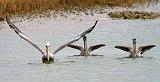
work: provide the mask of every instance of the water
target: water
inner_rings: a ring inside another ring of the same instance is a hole
[[[14,32],[10,29],[1,30],[0,35],[1,38],[0,43],[0,82],[61,82],[120,82],[157,82],[160,80],[159,75],[160,77],[160,57],[158,52],[160,49],[159,45],[160,39],[160,19],[148,20],[113,20],[100,15],[96,15],[98,16],[92,17],[88,16],[81,21],[73,20],[66,21],[64,20],[40,20],[41,24],[35,20],[29,22],[25,21],[21,23],[14,23],[18,26],[24,28],[19,28],[43,49],[45,48],[45,42],[50,42],[53,50],[62,44],[69,41],[83,31],[90,27],[94,24],[94,19],[100,19],[96,27],[88,36],[88,45],[90,46],[96,44],[102,43],[106,44],[106,46],[94,51],[93,53],[99,55],[105,55],[100,57],[72,57],[73,55],[77,55],[81,52],[70,48],[66,48],[56,54],[55,59],[56,63],[52,64],[43,64],[41,61],[41,55],[39,51],[23,40]],[[129,59],[120,59],[128,55],[128,53],[114,48],[115,45],[126,45],[131,46],[132,38],[137,38],[137,45],[139,46],[141,45],[154,44],[157,46],[144,54],[145,58]],[[74,44],[83,45],[82,40]],[[9,28],[6,24],[6,28]]]

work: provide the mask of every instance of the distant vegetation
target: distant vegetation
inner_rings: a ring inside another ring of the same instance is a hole
[[[159,13],[151,12],[137,11],[115,11],[117,12],[112,12],[108,13],[109,16],[115,19],[115,18],[122,19],[154,19],[160,17],[160,14]]]
[[[157,0],[0,0],[0,20],[3,21],[5,16],[7,15],[5,14],[16,15],[20,14],[35,13],[39,13],[49,10],[54,10],[65,9],[63,10],[72,9],[73,7],[77,7],[79,10],[87,8],[91,8],[95,6],[119,6],[130,7],[135,3],[144,4],[151,1],[159,1]]]

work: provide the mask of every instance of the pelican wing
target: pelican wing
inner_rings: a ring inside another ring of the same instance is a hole
[[[95,26],[93,26],[85,31],[79,35],[74,39],[67,43],[57,48],[53,53],[54,54],[55,54],[62,49],[66,47],[66,46],[71,44],[77,41],[83,37],[91,32],[95,27],[98,21],[99,20],[97,20],[94,25]]]
[[[74,45],[68,45],[68,47],[80,50],[81,52],[83,49],[83,47],[82,46]]]
[[[53,54],[55,55],[57,52],[69,45],[77,41],[82,38],[81,36],[79,37],[77,37],[69,42],[65,44],[64,44],[56,49]]]
[[[85,31],[79,35],[77,35],[82,37],[85,36],[85,35],[90,33],[95,27],[98,21],[97,19],[95,23],[91,28],[90,28]]]
[[[142,54],[146,51],[151,49],[152,48],[157,46],[154,45],[149,45],[145,46],[140,46],[138,49],[138,50],[140,53],[141,54]]]
[[[99,45],[90,46],[88,50],[91,51],[95,50],[104,46],[106,45],[104,44],[97,44]]]
[[[130,52],[132,49],[132,47],[122,46],[116,46],[114,47],[122,50],[123,50],[127,52]]]
[[[6,17],[6,20],[8,24],[11,28],[12,29],[17,33],[20,37],[28,42],[36,48],[44,55],[45,53],[34,43],[26,36],[12,23],[8,17]]]

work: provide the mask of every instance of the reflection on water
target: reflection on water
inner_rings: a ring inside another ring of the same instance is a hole
[[[112,58],[115,59],[123,60],[126,59],[131,59],[135,60],[140,59],[153,59],[153,57],[145,57],[135,58],[123,57],[119,57],[117,58]]]
[[[107,45],[100,49],[93,52],[94,54],[99,55],[105,55],[103,56],[77,57],[72,55],[79,55],[80,52],[70,48],[66,48],[55,55],[55,64],[45,64],[41,63],[41,54],[36,49],[26,42],[17,36],[12,30],[8,29],[1,31],[0,34],[1,39],[0,42],[0,74],[1,82],[21,82],[23,79],[23,82],[54,82],[52,81],[59,82],[98,82],[96,81],[103,82],[157,82],[160,78],[159,79],[160,73],[159,74],[160,64],[159,48],[160,36],[160,19],[150,20],[113,20],[109,18],[104,18],[106,19],[100,18],[104,16],[98,16],[93,18],[99,18],[99,22],[97,26],[89,36],[88,34],[88,45],[93,45],[99,43],[104,43]],[[44,49],[45,42],[50,42],[53,50],[54,49],[73,38],[80,33],[85,29],[93,25],[94,21],[92,21],[92,17],[88,16],[84,20],[77,22],[76,20],[62,21],[57,21],[49,20],[45,21],[41,24],[33,22],[26,22],[16,26],[24,26],[29,28],[19,28],[27,35],[41,47]],[[122,57],[128,56],[128,53],[122,51],[114,48],[115,45],[123,45],[130,46],[133,38],[137,37],[137,43],[139,46],[149,44],[153,44],[157,46],[144,54],[144,58],[131,59]],[[74,43],[77,44],[82,45],[84,41],[80,40],[81,41]]]

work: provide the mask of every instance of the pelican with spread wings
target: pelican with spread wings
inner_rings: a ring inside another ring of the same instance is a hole
[[[100,48],[106,45],[105,44],[98,44],[98,45],[91,46],[89,48],[87,47],[87,37],[86,36],[83,36],[83,43],[84,43],[84,46],[82,47],[83,46],[73,45],[73,44],[68,45],[68,47],[76,49],[82,51],[80,52],[80,55],[75,55],[75,56],[98,56],[98,55],[93,55],[92,52],[94,50],[98,49],[98,48]],[[99,55],[99,56],[101,56]]]
[[[12,23],[8,17],[6,17],[6,20],[8,24],[11,28],[13,30],[23,39],[29,43],[34,47],[40,51],[42,55],[42,62],[45,63],[50,63],[54,62],[54,56],[57,52],[66,47],[66,46],[75,42],[82,38],[84,36],[90,33],[95,27],[98,21],[98,19],[95,23],[94,26],[93,26],[82,33],[76,37],[72,40],[64,44],[59,47],[52,53],[50,51],[50,44],[47,42],[45,46],[46,46],[46,48],[44,52],[37,44],[36,44],[23,33]]]
[[[136,45],[136,40],[134,37],[133,42],[133,47],[123,46],[116,46],[114,47],[130,53],[130,55],[126,58],[134,58],[143,57],[143,53],[148,50],[149,50],[154,47],[157,47],[154,45],[152,45],[140,46],[137,50]]]

